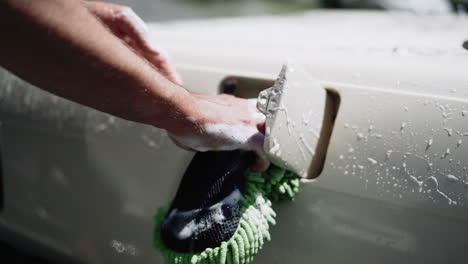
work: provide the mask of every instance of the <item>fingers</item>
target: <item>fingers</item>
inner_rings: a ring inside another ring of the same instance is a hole
[[[261,133],[256,133],[256,134],[252,136],[249,140],[249,144],[257,154],[257,159],[251,169],[254,171],[260,172],[264,171],[269,167],[270,163],[264,151],[263,145],[264,143],[264,135]]]
[[[146,24],[130,7],[107,3],[101,2],[83,2],[89,11],[95,15],[99,19],[118,37],[128,44],[136,53],[145,59],[151,64],[163,75],[172,82],[181,85],[182,81],[180,76],[171,62],[169,57],[165,51],[152,43],[149,37],[149,31]]]
[[[111,27],[120,34],[124,35],[127,39],[128,44],[132,46],[137,52],[145,52],[147,53],[152,52],[156,55],[159,53],[152,47],[148,36],[149,32],[146,24],[130,7],[125,7],[116,12],[111,23],[115,23]]]
[[[203,119],[203,123],[198,124],[197,129],[192,131],[190,128],[184,135],[177,136],[171,135],[177,145],[182,147],[200,151],[206,151],[210,150],[219,151],[228,151],[237,149],[241,149],[251,151],[255,151],[257,155],[257,159],[252,169],[256,171],[263,171],[267,169],[270,163],[263,148],[265,134],[264,136],[265,116],[256,109],[256,104],[255,99],[251,100],[247,100],[227,95],[195,95],[201,99],[201,109],[206,113],[215,112],[216,114],[212,116],[207,114],[210,118]]]
[[[128,7],[120,5],[103,2],[99,2],[83,1],[84,6],[97,18],[106,26],[107,26],[113,33],[115,29],[113,21],[116,21],[115,17],[120,13],[121,13],[123,9],[128,8]]]
[[[122,22],[122,29],[127,36],[129,37],[132,47],[151,63],[154,66],[167,78],[171,81],[178,84],[183,84],[180,77],[173,66],[167,53],[162,48],[155,45],[149,38],[149,31],[144,21],[130,8],[124,8],[117,17]]]
[[[122,21],[122,28],[129,36],[133,37],[133,40],[137,42],[141,47],[145,47],[146,49],[150,49],[149,42],[147,41],[148,37],[148,33],[149,31],[146,24],[130,7],[125,7],[120,10],[120,12],[116,14],[115,19]]]
[[[119,38],[126,38],[133,43],[128,43],[136,46],[143,47],[146,45],[147,41],[148,28],[142,19],[129,7],[125,6],[102,2],[93,2],[85,1],[84,4],[87,9],[93,14]]]
[[[167,53],[161,48],[156,48],[156,46],[151,44],[153,47],[152,51],[145,56],[146,59],[154,66],[168,79],[172,82],[176,83],[177,84],[182,85],[182,80],[180,76],[171,62],[171,61]]]
[[[266,124],[264,123],[259,123],[261,124],[257,124],[257,129],[260,133],[265,134],[266,132],[265,133],[266,129]]]
[[[257,156],[257,159],[253,166],[251,168],[252,171],[257,172],[262,172],[267,170],[270,165],[270,161],[268,159],[258,158]]]
[[[257,99],[255,98],[251,99],[248,99],[248,108],[255,122],[255,124],[260,125],[265,123],[266,118],[264,114],[260,112],[257,108]]]

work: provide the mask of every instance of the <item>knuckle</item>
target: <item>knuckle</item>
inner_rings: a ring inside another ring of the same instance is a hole
[[[119,6],[116,11],[116,18],[124,21],[127,20],[128,17],[133,11],[130,7],[126,6]]]

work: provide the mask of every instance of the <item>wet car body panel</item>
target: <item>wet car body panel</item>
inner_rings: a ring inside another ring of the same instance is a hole
[[[272,240],[257,257],[256,263],[298,263],[309,262],[332,263],[356,262],[403,263],[425,263],[458,262],[467,258],[468,177],[466,172],[468,147],[468,82],[466,75],[468,52],[462,48],[468,23],[465,17],[447,16],[435,17],[383,12],[311,12],[302,15],[180,22],[150,25],[152,37],[167,49],[177,63],[187,89],[201,93],[218,93],[221,81],[230,75],[274,80],[284,62],[289,60],[328,87],[340,93],[341,103],[328,149],[324,169],[316,180],[305,180],[300,194],[294,202],[278,206],[278,225],[272,229]],[[193,154],[176,148],[162,130],[121,120],[51,95],[27,84],[2,70],[0,80],[4,206],[0,216],[1,231],[19,234],[15,241],[30,240],[75,260],[92,263],[162,263],[162,259],[152,248],[153,215],[158,207],[167,203],[175,193],[178,182]]]

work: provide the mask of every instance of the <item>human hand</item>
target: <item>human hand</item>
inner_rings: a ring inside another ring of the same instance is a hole
[[[171,81],[177,84],[181,84],[182,82],[180,77],[171,63],[168,55],[162,48],[155,45],[149,40],[147,24],[129,7],[115,4],[100,2],[95,2],[83,1],[85,7],[101,21],[106,26],[110,29],[112,33],[123,41],[140,56],[147,60],[150,63],[162,74]]]
[[[193,120],[196,125],[193,126],[187,130],[169,134],[175,143],[182,148],[199,151],[218,150],[230,150],[239,149],[256,151],[258,158],[252,169],[256,171],[261,171],[266,170],[269,164],[263,149],[265,116],[256,109],[256,99],[247,100],[224,94],[219,95],[193,95],[195,99],[195,105],[191,107],[193,109],[187,118]]]
[[[252,169],[258,171],[264,170],[270,165],[263,150],[264,133],[263,133],[265,118],[256,108],[256,101],[243,99],[228,95],[192,95],[190,102],[184,103],[185,110],[180,118],[185,119],[183,126],[172,121],[166,126],[170,136],[177,145],[183,148],[197,151],[242,149],[256,151],[258,158]],[[168,56],[160,47],[156,47],[149,39],[147,25],[129,7],[109,3],[84,1],[86,8],[108,27],[112,33],[126,43],[136,53],[147,60],[167,78],[177,84],[181,84],[180,78],[169,60]],[[170,127],[178,127],[171,131]],[[150,120],[144,123],[151,123]]]

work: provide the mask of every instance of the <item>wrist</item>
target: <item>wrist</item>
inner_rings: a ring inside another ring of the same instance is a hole
[[[181,137],[193,135],[202,132],[202,125],[204,122],[203,112],[200,106],[199,99],[194,95],[182,88],[183,91],[176,93],[172,95],[169,103],[168,112],[165,116],[167,118],[162,118],[160,127],[168,131],[170,134]]]

